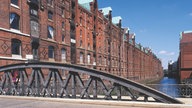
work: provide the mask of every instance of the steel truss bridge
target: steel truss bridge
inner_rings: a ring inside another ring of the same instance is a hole
[[[100,99],[130,101],[142,101],[138,99],[141,98],[145,102],[149,101],[149,97],[152,98],[155,102],[172,103],[177,103],[181,104],[182,102],[171,97],[158,91],[143,85],[127,79],[108,73],[75,65],[69,64],[54,63],[42,62],[28,62],[26,63],[22,63],[9,65],[0,67],[0,95],[28,96],[43,97],[67,98],[93,99]],[[127,97],[129,98],[122,98]]]

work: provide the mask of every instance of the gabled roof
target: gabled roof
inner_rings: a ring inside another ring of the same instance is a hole
[[[91,10],[90,3],[91,2],[93,2],[93,0],[78,0],[78,2],[80,5],[81,6],[87,10],[90,11]]]
[[[93,2],[93,0],[78,0],[78,3],[81,4]]]
[[[104,16],[108,15],[111,10],[112,12],[112,8],[110,7],[106,7],[104,8],[98,9],[101,10]]]
[[[119,21],[122,20],[121,16],[117,16],[112,18],[112,23],[115,24],[119,24]]]

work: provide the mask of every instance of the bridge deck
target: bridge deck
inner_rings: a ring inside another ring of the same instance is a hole
[[[76,98],[79,91],[80,94],[80,98],[88,98],[92,95],[94,99],[97,99],[99,91],[100,89],[100,93],[105,95],[104,99],[113,99],[111,95],[116,94],[117,100],[121,100],[121,97],[124,96],[122,92],[125,91],[125,94],[131,97],[131,100],[137,100],[140,96],[145,97],[143,101],[148,101],[148,98],[152,97],[154,99],[159,102],[168,103],[177,103],[181,104],[182,102],[167,95],[151,88],[133,81],[108,73],[96,70],[78,66],[69,64],[54,63],[42,62],[38,62],[34,63],[24,63],[16,64],[0,67],[0,71],[3,75],[0,84],[0,94],[13,95],[30,96],[45,97],[49,96],[54,97],[67,97]],[[64,77],[60,74],[60,70],[67,71],[68,75],[67,75],[66,79],[61,79]],[[13,71],[17,70],[19,74],[16,78],[18,79],[17,82],[13,76]],[[86,74],[88,76],[86,82],[81,76],[82,74]]]
[[[192,103],[190,100],[192,99],[185,99],[181,98],[178,100],[184,100],[184,103],[187,102],[186,104],[166,104],[164,103],[144,102],[128,101],[130,102],[124,101],[115,101],[97,100],[90,100],[72,99],[66,99],[54,98],[30,97],[12,96],[0,96],[0,108],[6,108],[4,107],[11,108],[25,108],[23,107],[32,108],[51,108],[55,107],[59,108],[63,108],[63,106],[70,108],[110,108],[150,108],[154,108],[158,107],[165,108],[190,108],[192,107]]]

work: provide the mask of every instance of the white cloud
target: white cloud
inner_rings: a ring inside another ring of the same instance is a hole
[[[161,52],[160,50],[158,54],[162,55],[171,56],[176,54],[174,52],[170,52],[163,50],[161,50]]]
[[[144,33],[148,31],[146,29],[142,29],[138,31],[142,33]]]
[[[163,50],[158,52],[160,53],[158,54],[166,54],[168,52]]]

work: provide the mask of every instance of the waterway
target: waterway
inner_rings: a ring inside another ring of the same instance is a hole
[[[156,83],[158,84],[149,84],[149,86],[155,89],[164,93],[173,97],[179,97],[179,80],[178,80],[175,78],[164,77],[158,82]]]

